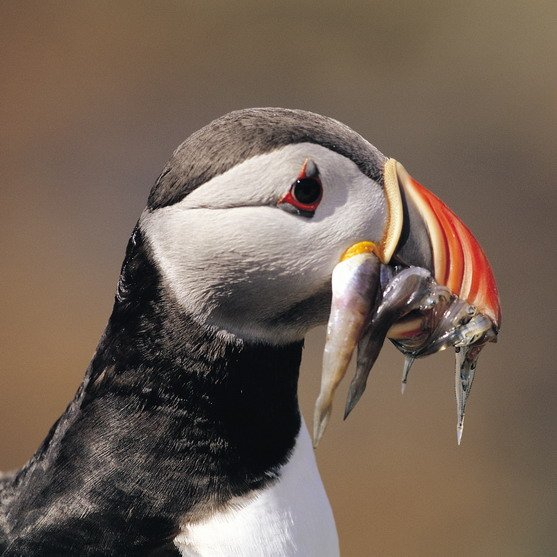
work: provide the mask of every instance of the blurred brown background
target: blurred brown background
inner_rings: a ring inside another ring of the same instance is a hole
[[[4,0],[0,5],[1,183],[0,470],[21,466],[34,450],[76,390],[108,317],[126,242],[151,186],[173,148],[194,130],[231,109],[253,106],[300,107],[336,117],[356,129],[445,200],[474,231],[491,259],[501,292],[505,319],[499,344],[488,347],[481,358],[461,448],[456,446],[452,356],[448,351],[415,364],[405,397],[398,390],[403,357],[390,345],[383,351],[363,400],[346,424],[341,422],[342,392],[331,425],[317,455],[335,512],[344,556],[548,556],[557,554],[555,404],[557,400],[553,323],[555,298],[556,29],[556,2],[326,2],[20,2]],[[304,411],[309,418],[318,387],[323,330],[308,338],[300,389]]]

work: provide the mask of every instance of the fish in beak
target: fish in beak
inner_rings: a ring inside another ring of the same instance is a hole
[[[329,420],[335,391],[345,375],[354,352],[357,348],[356,371],[350,385],[345,410],[345,419],[360,399],[366,387],[368,376],[387,337],[405,356],[402,384],[404,389],[411,366],[416,358],[424,357],[449,347],[454,348],[456,357],[455,384],[457,407],[457,442],[461,442],[466,404],[473,381],[479,353],[486,343],[496,341],[501,319],[499,297],[491,268],[483,251],[470,231],[446,205],[409,175],[401,164],[390,158],[384,166],[383,183],[388,216],[384,235],[380,242],[362,241],[348,248],[332,273],[332,301],[323,358],[321,389],[315,406],[314,421],[314,447],[318,444]]]

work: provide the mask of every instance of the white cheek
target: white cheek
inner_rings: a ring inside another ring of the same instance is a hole
[[[381,241],[386,219],[385,204],[380,186],[361,173],[353,162],[320,146],[308,144],[285,147],[280,153],[255,157],[201,186],[180,203],[142,214],[141,224],[164,280],[180,304],[196,317],[242,336],[287,342],[303,337],[309,327],[327,319],[326,308],[310,308],[307,323],[297,322],[294,328],[288,328],[290,323],[276,323],[278,317],[296,305],[328,289],[332,272],[342,253],[356,241]],[[288,213],[267,200],[276,200],[292,181],[304,160],[309,157],[317,161],[324,189],[322,201],[312,219]],[[279,185],[269,185],[269,173]],[[257,201],[258,195],[267,201]]]
[[[324,189],[323,199],[313,219],[314,223],[322,223],[327,228],[325,233],[329,240],[336,239],[339,247],[344,250],[356,241],[370,241],[379,242],[383,236],[387,217],[385,200],[382,188],[372,180],[361,173],[355,164],[338,155],[346,163],[326,165],[321,172]],[[323,248],[331,248],[330,244]]]
[[[230,209],[191,209],[185,214],[170,207],[151,213],[145,213],[141,220],[141,227],[147,238],[156,262],[165,282],[181,305],[199,319],[213,323],[217,320],[222,328],[242,335],[241,326],[250,328],[249,336],[275,337],[276,331],[266,333],[260,330],[265,322],[323,288],[330,274],[330,261],[324,261],[317,251],[311,248],[314,240],[303,235],[303,228],[295,217],[277,208],[267,207],[242,207]],[[286,342],[304,335],[297,330],[293,338],[290,331],[284,330]]]

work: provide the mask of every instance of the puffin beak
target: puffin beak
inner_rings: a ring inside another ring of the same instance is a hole
[[[368,376],[387,337],[405,356],[403,388],[413,361],[449,347],[454,348],[456,357],[455,378],[457,405],[457,438],[460,445],[466,403],[474,377],[478,355],[485,344],[496,340],[501,318],[498,294],[491,268],[476,239],[456,215],[433,194],[411,178],[402,165],[392,158],[385,163],[383,187],[387,210],[385,232],[380,242],[358,242],[344,253],[332,273],[332,301],[324,352],[320,394],[315,404],[313,438],[315,447],[319,443],[331,414],[334,394],[346,372],[354,351],[358,347],[356,372],[349,388],[344,417],[348,416],[364,392]],[[400,191],[404,192],[405,204],[412,204],[417,226],[408,221],[406,236],[413,239],[413,245],[431,247],[431,259],[414,252],[412,265],[405,265],[398,251],[405,211]],[[389,263],[395,254],[396,265]]]

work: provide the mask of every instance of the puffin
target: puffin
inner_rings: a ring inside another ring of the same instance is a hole
[[[500,322],[499,301],[491,267],[471,232],[438,198],[413,179],[399,162],[386,156],[355,131],[336,120],[307,111],[278,108],[255,108],[229,112],[191,135],[174,152],[155,183],[129,241],[116,290],[113,311],[77,393],[31,459],[20,470],[0,476],[0,554],[4,556],[159,556],[338,557],[339,541],[331,506],[319,475],[314,450],[330,418],[335,391],[357,351],[357,364],[345,410],[347,416],[363,394],[368,376],[386,338],[405,355],[404,384],[413,360],[451,346],[456,352],[457,429],[461,437],[465,406],[481,347],[497,338]],[[316,403],[312,439],[300,413],[297,392],[304,337],[311,328],[328,324],[320,392]]]

